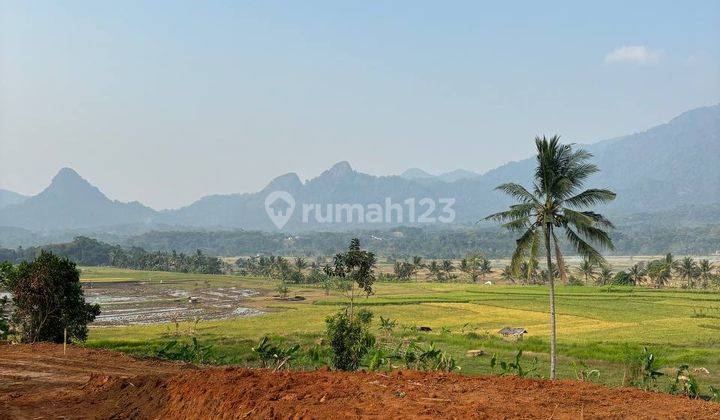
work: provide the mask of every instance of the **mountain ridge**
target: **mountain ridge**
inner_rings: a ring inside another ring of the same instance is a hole
[[[389,198],[395,203],[428,198],[437,202],[444,198],[455,198],[456,223],[474,223],[490,213],[506,207],[511,201],[493,189],[503,182],[530,183],[535,158],[509,162],[480,175],[469,171],[457,170],[435,176],[414,167],[400,175],[374,176],[358,172],[346,161],[339,162],[315,177],[304,182],[293,172],[278,176],[257,192],[206,196],[178,209],[156,211],[137,202],[125,203],[108,199],[101,191],[70,168],[61,169],[47,188],[39,194],[0,208],[0,226],[12,226],[35,230],[83,228],[125,224],[157,224],[203,228],[276,229],[266,214],[264,199],[272,191],[286,191],[292,195],[299,208],[304,204],[324,206],[335,203],[366,205],[385,202]],[[720,203],[720,166],[716,163],[720,155],[720,104],[684,112],[668,122],[641,132],[580,146],[595,154],[593,160],[602,170],[588,182],[589,186],[610,188],[618,193],[618,199],[602,210],[617,215],[665,211],[681,205],[704,205]],[[308,223],[301,221],[302,211],[298,210],[287,224],[286,230],[326,229],[332,226],[310,218]]]

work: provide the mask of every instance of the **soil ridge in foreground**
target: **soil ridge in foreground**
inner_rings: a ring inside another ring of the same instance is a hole
[[[347,417],[411,418],[677,418],[720,418],[720,404],[630,388],[610,388],[586,382],[538,380],[514,377],[483,376],[475,377],[444,373],[401,371],[386,373],[312,371],[304,372],[238,368],[199,368],[186,364],[146,359],[137,359],[115,352],[72,347],[63,355],[62,346],[44,345],[0,345],[0,411],[10,418],[64,417],[77,418],[336,418],[340,412]]]

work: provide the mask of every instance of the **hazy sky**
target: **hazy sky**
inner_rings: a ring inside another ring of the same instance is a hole
[[[282,172],[295,171],[304,179],[315,176],[337,161],[347,160],[360,171],[376,174],[399,173],[410,166],[434,172],[463,168],[481,172],[531,154],[534,135],[559,133],[568,141],[589,142],[643,130],[692,108],[720,101],[720,2],[542,2],[398,2],[167,2],[93,1],[33,2],[0,0],[0,187],[31,195],[39,192],[62,166],[70,166],[114,199],[140,201],[155,208],[180,207],[206,194],[255,191]]]

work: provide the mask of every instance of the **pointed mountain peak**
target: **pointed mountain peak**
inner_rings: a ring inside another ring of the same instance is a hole
[[[327,170],[322,173],[319,178],[328,178],[337,180],[338,179],[344,178],[354,173],[354,171],[350,165],[347,161],[340,161]]]
[[[71,168],[67,167],[63,167],[57,173],[52,180],[52,182],[64,182],[69,180],[80,181],[85,181],[76,171]]]
[[[326,173],[328,173],[332,175],[338,175],[352,173],[353,169],[349,163],[350,162],[344,161],[340,161],[332,166]]]
[[[274,190],[272,191],[281,190],[290,192],[295,191],[299,188],[302,187],[302,183],[297,174],[293,172],[290,172],[275,178],[266,186],[264,190]]]
[[[83,178],[74,170],[65,166],[54,176],[50,184],[41,194],[47,195],[52,194],[56,195],[58,194],[67,195],[87,199],[93,198],[98,199],[98,198],[107,200],[106,196],[96,187]]]

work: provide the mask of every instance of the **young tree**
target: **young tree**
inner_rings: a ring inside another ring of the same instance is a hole
[[[371,252],[360,249],[360,240],[354,237],[351,241],[347,252],[341,254],[337,254],[334,259],[334,266],[331,272],[333,276],[340,278],[348,282],[347,287],[348,297],[350,301],[350,314],[352,319],[356,286],[363,291],[368,296],[373,293],[372,286],[375,279],[375,275],[374,270],[376,262],[376,256]]]
[[[373,292],[372,288],[375,278],[374,269],[376,260],[374,254],[361,249],[359,239],[353,238],[347,252],[335,256],[333,268],[326,270],[332,275],[344,281],[350,304],[348,309],[326,318],[326,334],[333,351],[333,364],[337,369],[346,370],[354,370],[358,368],[362,358],[374,344],[375,338],[369,331],[369,327],[372,317],[372,312],[362,309],[354,313],[355,286],[364,291],[368,297]]]
[[[301,271],[306,268],[307,268],[307,262],[301,257],[297,257],[295,260],[294,264],[297,271]]]
[[[552,267],[552,252],[553,246],[558,267],[563,270],[564,264],[556,232],[562,230],[571,246],[582,256],[597,263],[604,262],[604,257],[589,243],[593,242],[613,250],[612,240],[604,229],[613,227],[611,222],[598,213],[583,209],[613,200],[617,195],[608,189],[588,189],[580,192],[586,180],[600,169],[588,162],[592,155],[582,149],[574,150],[571,145],[561,145],[558,136],[550,138],[536,138],[537,164],[534,176],[534,186],[532,193],[520,184],[510,183],[499,185],[498,189],[517,199],[519,203],[511,206],[509,210],[491,215],[485,219],[505,222],[504,227],[522,233],[517,242],[511,265],[516,272],[523,261],[536,255],[540,242],[544,241],[547,268]],[[550,339],[551,355],[550,378],[555,380],[557,360],[554,277],[551,270],[547,269],[547,280],[549,287],[551,335]],[[566,277],[564,271],[560,277]]]
[[[41,251],[40,255],[32,262],[23,262],[18,265],[16,272],[9,281],[9,285],[15,310],[13,316],[13,321],[22,342],[50,341],[61,344],[67,336],[81,341],[87,338],[87,324],[93,321],[100,312],[99,306],[86,303],[79,279],[79,271],[74,263],[65,258],[61,259],[52,253]]]
[[[489,260],[485,259],[484,255],[480,253],[475,253],[462,260],[459,267],[460,270],[468,275],[472,282],[476,282],[479,278],[482,278],[491,271]]]
[[[393,271],[395,276],[398,280],[407,280],[411,278],[415,274],[416,270],[415,266],[413,264],[406,262],[396,261],[393,267]]]

